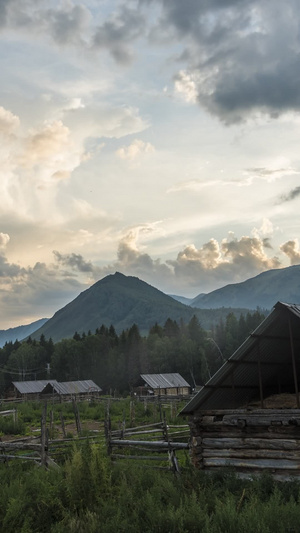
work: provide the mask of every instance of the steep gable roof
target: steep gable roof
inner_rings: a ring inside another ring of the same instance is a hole
[[[198,410],[221,409],[232,409],[246,406],[251,400],[258,399],[262,400],[271,394],[282,392],[297,392],[300,378],[300,305],[277,302],[272,311],[214,375],[200,390],[196,396],[182,409],[181,414],[191,414]]]

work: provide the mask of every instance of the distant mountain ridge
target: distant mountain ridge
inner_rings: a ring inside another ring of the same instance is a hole
[[[270,270],[262,273],[241,283],[231,284],[206,294],[200,294],[191,301],[190,305],[195,308],[208,309],[216,309],[223,306],[235,308],[243,308],[254,309],[259,308],[271,310],[277,301],[281,301],[287,303],[300,303],[300,265],[295,265],[286,268]]]
[[[29,335],[38,340],[42,334],[56,342],[64,338],[72,338],[75,332],[88,334],[89,330],[93,333],[103,324],[107,326],[113,325],[118,333],[131,327],[135,323],[139,328],[142,335],[147,334],[152,326],[156,323],[163,325],[168,318],[178,321],[183,320],[186,324],[195,313],[204,329],[210,329],[231,312],[238,316],[251,310],[271,310],[277,301],[300,304],[300,264],[285,268],[266,271],[241,283],[231,284],[206,294],[199,294],[196,298],[191,299],[180,296],[169,296],[136,277],[126,276],[117,272],[104,278],[97,282],[64,307],[56,312],[51,319],[41,319],[44,323],[34,322],[30,330],[25,331],[26,325],[0,332],[0,343],[2,334],[6,334],[3,344],[8,340],[22,340]],[[7,333],[12,335],[9,339]]]
[[[33,333],[47,322],[48,318],[42,318],[28,325],[24,325],[12,328],[5,330],[0,330],[0,347],[2,348],[6,342],[15,342],[16,340],[20,341],[31,335]]]
[[[103,324],[108,327],[112,324],[118,333],[130,328],[133,324],[137,325],[142,335],[148,334],[150,328],[157,323],[163,326],[168,318],[175,320],[179,323],[182,319],[186,324],[196,313],[203,328],[209,329],[222,318],[224,319],[231,310],[226,308],[219,310],[205,310],[193,308],[181,303],[136,277],[126,276],[117,272],[104,278],[97,282],[60,310],[40,328],[30,336],[34,339],[39,339],[42,334],[56,342],[64,338],[72,338],[75,332],[82,333],[94,332]],[[234,310],[238,317],[243,312],[248,312],[244,309]]]

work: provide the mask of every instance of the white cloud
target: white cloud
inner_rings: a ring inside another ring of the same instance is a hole
[[[117,150],[116,155],[122,159],[126,159],[132,161],[140,157],[145,154],[150,154],[155,152],[155,148],[151,143],[147,142],[137,139],[136,139],[128,146],[124,146]]]
[[[2,249],[6,248],[7,245],[10,239],[10,236],[7,234],[1,232],[0,235],[0,248]]]
[[[0,106],[0,134],[4,135],[5,136],[9,136],[11,135],[19,128],[20,122],[19,118],[10,111]]]
[[[197,85],[200,81],[200,77],[199,73],[194,73],[181,70],[177,75],[175,81],[175,91],[181,95],[186,102],[196,104],[198,95]]]

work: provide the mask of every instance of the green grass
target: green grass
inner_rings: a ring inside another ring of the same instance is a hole
[[[72,533],[110,533],[142,531],[146,533],[274,533],[300,532],[299,482],[277,483],[268,476],[253,480],[243,481],[235,477],[234,472],[221,472],[214,476],[204,474],[191,468],[185,470],[180,477],[168,472],[140,469],[131,463],[120,463],[113,466],[102,450],[91,444],[87,440],[84,447],[80,449],[74,445],[73,452],[59,471],[46,471],[31,465],[12,463],[0,466],[0,530],[9,533],[19,532],[34,533],[63,533],[67,531]]]

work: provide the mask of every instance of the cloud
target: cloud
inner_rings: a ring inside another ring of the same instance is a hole
[[[300,263],[300,252],[298,239],[293,239],[295,240],[290,240],[284,243],[280,246],[280,248],[284,254],[286,254],[289,259],[290,259],[290,263],[291,265],[295,265]]]
[[[62,45],[69,44],[79,44],[83,45],[85,41],[83,37],[91,19],[91,15],[88,9],[82,5],[72,5],[68,4],[64,11],[62,8],[56,9],[48,9],[45,14],[45,20],[47,20],[50,32],[55,42]]]
[[[0,249],[6,248],[7,245],[10,239],[10,236],[7,234],[3,234],[5,233],[0,232]]]
[[[95,268],[90,261],[85,261],[82,255],[73,253],[71,254],[61,254],[57,251],[52,251],[58,263],[64,266],[70,267],[75,270],[85,273],[95,273]]]
[[[150,154],[155,152],[155,148],[151,143],[147,142],[137,139],[136,139],[128,146],[124,146],[118,149],[116,153],[118,157],[122,159],[126,159],[132,161],[145,154]]]
[[[150,226],[146,225],[133,228],[125,234],[119,242],[116,261],[102,267],[95,265],[90,261],[86,261],[81,254],[62,254],[54,252],[56,259],[60,265],[68,267],[74,272],[85,273],[94,279],[99,279],[118,270],[126,275],[134,275],[166,291],[178,291],[178,287],[189,291],[193,288],[199,292],[212,290],[228,283],[240,282],[263,271],[283,266],[276,255],[268,256],[272,248],[269,238],[263,237],[254,237],[244,236],[238,239],[231,233],[219,243],[216,239],[211,239],[198,248],[193,244],[188,245],[178,253],[176,259],[163,261],[159,258],[155,259],[140,248],[146,234],[155,230]]]
[[[38,262],[32,267],[25,268],[13,263],[9,263],[5,256],[0,254],[0,319],[2,328],[7,328],[24,324],[24,317],[26,317],[26,322],[34,321],[42,317],[50,317],[53,313],[73,299],[86,287],[81,281],[74,278],[63,273],[54,266]]]
[[[186,98],[187,102],[196,102],[227,124],[236,123],[260,114],[266,114],[273,118],[290,111],[300,112],[300,98],[298,88],[300,80],[299,67],[298,39],[299,11],[294,1],[284,5],[279,0],[275,0],[271,3],[267,0],[199,2],[192,0],[183,3],[179,0],[157,0],[156,4],[161,7],[161,14],[155,33],[157,37],[161,31],[169,32],[169,40],[177,38],[182,44],[183,50],[181,61],[187,65],[174,76],[175,90]],[[154,3],[145,1],[148,5]]]
[[[177,283],[183,282],[188,286],[201,288],[207,291],[227,283],[240,282],[261,272],[273,268],[279,268],[281,263],[276,256],[270,257],[266,254],[265,249],[271,249],[269,240],[256,237],[252,237],[244,236],[237,240],[232,234],[227,238],[223,239],[220,245],[214,238],[197,250],[194,244],[188,246],[178,254],[176,260],[171,260],[167,262],[174,269],[174,273]]]
[[[26,140],[24,155],[22,161],[23,164],[30,167],[36,164],[53,158],[57,159],[60,153],[69,148],[71,143],[70,138],[70,130],[60,121],[55,121],[51,123],[46,123],[40,131],[32,131]]]
[[[299,171],[292,167],[275,168],[260,167],[256,168],[249,168],[245,170],[246,175],[248,175],[248,179],[252,182],[255,179],[259,179],[264,180],[270,183],[276,180],[286,176],[290,176],[299,174]]]
[[[141,36],[145,26],[145,20],[141,13],[135,9],[131,9],[123,4],[118,12],[113,14],[109,20],[105,21],[102,25],[97,28],[93,38],[93,47],[100,49],[107,49],[116,61],[121,64],[126,64],[130,63],[133,57],[133,52],[130,46],[131,43]]]
[[[259,239],[268,235],[272,235],[274,231],[273,223],[267,218],[263,218],[263,220],[260,228],[253,228],[252,233],[255,238]],[[266,241],[264,241],[265,243],[265,247],[266,245]]]
[[[32,267],[23,268],[14,263],[10,263],[4,255],[0,253],[0,319],[2,324],[13,325],[8,323],[10,316],[14,316],[14,321],[25,315],[33,320],[45,316],[49,316],[65,305],[91,284],[109,274],[119,271],[126,275],[136,276],[167,293],[175,294],[196,295],[202,292],[208,292],[229,283],[239,282],[254,276],[265,270],[282,267],[281,263],[277,256],[270,254],[272,247],[269,239],[264,238],[244,236],[238,239],[231,233],[220,242],[213,238],[198,248],[193,244],[185,246],[177,255],[176,259],[164,261],[151,256],[143,250],[143,239],[147,239],[155,229],[148,224],[130,229],[121,239],[118,246],[116,261],[101,267],[77,252],[65,253],[54,251],[55,264],[38,262]],[[300,251],[297,239],[282,244],[280,250],[290,258],[291,264],[298,264],[300,260]],[[9,239],[8,234],[0,234],[0,244],[5,247]]]
[[[81,255],[73,254],[63,256],[54,252],[60,263],[71,268],[75,271],[89,273],[96,279],[118,271],[126,275],[134,275],[166,291],[178,291],[180,287],[183,292],[193,289],[199,292],[213,290],[216,286],[220,287],[228,283],[243,281],[265,270],[281,267],[281,263],[277,256],[269,257],[266,251],[273,250],[268,238],[264,238],[243,236],[239,239],[235,238],[233,234],[219,242],[215,239],[211,239],[198,248],[192,243],[179,252],[176,259],[164,261],[158,258],[154,259],[147,253],[142,250],[139,241],[143,240],[143,232],[152,230],[146,226],[133,228],[119,241],[116,261],[104,267],[95,266],[89,261],[85,261]]]
[[[238,123],[248,119],[266,115],[272,118],[300,111],[300,95],[298,89],[300,81],[300,58],[298,49],[299,39],[298,31],[300,16],[297,3],[293,0],[285,4],[280,0],[225,0],[200,1],[189,0],[141,0],[127,4],[120,0],[115,1],[98,12],[92,4],[67,2],[57,5],[42,1],[37,4],[32,0],[20,3],[13,0],[1,0],[0,9],[2,31],[14,31],[17,38],[24,32],[33,38],[50,39],[60,47],[73,46],[87,57],[102,51],[108,52],[119,65],[126,65],[132,62],[135,56],[134,51],[149,46],[169,47],[169,65],[173,56],[175,92],[191,104],[198,104],[226,124]]]
[[[19,118],[8,110],[4,109],[1,105],[0,108],[0,134],[4,135],[5,136],[9,136],[13,134],[18,128],[20,124],[20,122]]]
[[[286,194],[281,196],[278,202],[279,203],[289,202],[293,200],[299,196],[300,194],[300,186],[298,186],[290,191]]]
[[[64,123],[70,128],[72,132],[77,131],[85,133],[86,138],[120,138],[127,135],[139,133],[149,127],[149,123],[140,116],[139,109],[131,106],[113,106],[109,104],[101,105],[96,103],[94,106],[81,106],[76,109],[64,110]]]

